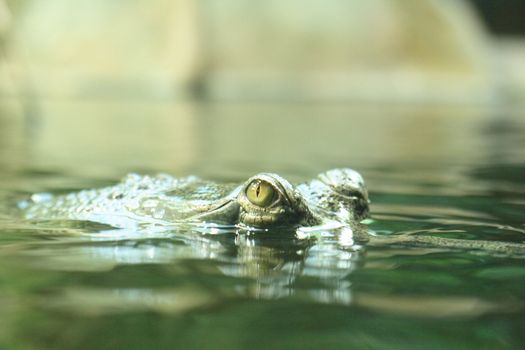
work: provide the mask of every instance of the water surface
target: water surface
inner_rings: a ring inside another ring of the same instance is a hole
[[[79,349],[108,348],[289,349],[322,348],[389,349],[486,349],[519,348],[525,340],[525,258],[451,249],[399,246],[355,247],[350,238],[326,234],[311,240],[298,239],[286,232],[249,236],[219,231],[212,235],[203,235],[203,230],[183,228],[155,232],[125,231],[90,222],[25,221],[16,210],[17,201],[35,192],[61,193],[113,184],[130,172],[149,173],[166,172],[176,176],[194,175],[221,182],[242,181],[260,171],[274,171],[295,182],[306,181],[318,173],[334,167],[351,167],[361,172],[369,186],[373,219],[368,228],[377,234],[390,235],[412,232],[454,238],[525,242],[525,119],[517,110],[489,111],[472,108],[404,108],[397,106],[371,107],[341,104],[177,104],[166,101],[44,101],[33,107],[6,100],[0,106],[0,348],[34,349],[49,348]]]

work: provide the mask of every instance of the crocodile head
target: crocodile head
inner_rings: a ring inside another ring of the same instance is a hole
[[[318,225],[328,220],[335,220],[347,223],[360,221],[368,216],[369,204],[367,191],[362,177],[352,169],[334,169],[321,174],[309,183],[301,184],[295,187],[289,182],[277,174],[269,173],[260,173],[250,178],[242,185],[238,187],[228,196],[210,207],[204,212],[194,216],[191,220],[213,222],[229,224],[242,224],[250,227],[261,228],[284,226],[311,226]]]

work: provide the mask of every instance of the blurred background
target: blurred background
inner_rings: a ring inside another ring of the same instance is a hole
[[[209,1],[191,0],[69,1],[0,0],[0,164],[5,170],[32,167],[113,176],[135,170],[211,174],[217,177],[236,177],[262,170],[310,172],[326,166],[363,165],[414,159],[424,161],[446,157],[460,160],[481,158],[479,129],[496,125],[512,129],[525,99],[525,6],[522,1],[458,0],[425,0],[313,1],[285,0],[247,1],[233,0]]]
[[[524,5],[520,1],[454,0],[399,1],[395,0],[347,1],[342,0],[314,1],[307,5],[298,0],[245,2],[236,0],[215,1],[175,0],[94,1],[79,3],[63,0],[46,1],[22,0],[13,1],[1,0],[0,20],[3,54],[1,76],[2,96],[29,94],[45,97],[74,97],[179,98],[194,96],[215,99],[330,100],[468,103],[492,103],[499,98],[518,99],[525,95],[524,46],[518,39],[523,32]]]

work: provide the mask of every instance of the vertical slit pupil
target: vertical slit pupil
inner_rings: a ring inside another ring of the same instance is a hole
[[[256,191],[256,196],[259,197],[260,191],[260,186],[261,188],[260,182],[257,186]]]

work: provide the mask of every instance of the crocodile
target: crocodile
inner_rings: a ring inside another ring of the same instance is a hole
[[[178,224],[221,225],[250,232],[271,231],[294,228],[297,235],[325,230],[352,232],[352,242],[373,245],[394,244],[478,250],[507,255],[525,255],[525,244],[495,241],[457,239],[407,233],[391,235],[377,235],[366,227],[366,221],[370,216],[370,202],[367,188],[362,176],[356,171],[346,167],[323,172],[310,181],[294,185],[276,173],[260,173],[248,179],[242,184],[221,184],[203,180],[195,176],[176,178],[166,174],[153,176],[130,174],[116,185],[99,189],[86,190],[58,196],[42,193],[32,195],[30,199],[18,203],[27,220],[75,220],[90,221],[109,225],[116,228],[138,228],[151,225],[162,226]]]

